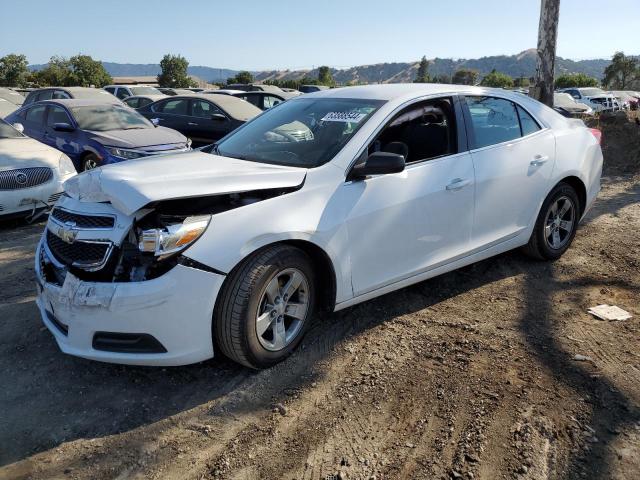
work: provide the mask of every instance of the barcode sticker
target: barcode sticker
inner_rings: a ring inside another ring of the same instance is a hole
[[[328,112],[320,121],[342,122],[349,123],[359,123],[367,114],[355,112]]]

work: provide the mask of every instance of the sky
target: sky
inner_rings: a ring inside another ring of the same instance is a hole
[[[5,18],[0,21],[0,56],[10,53],[24,53],[31,64],[46,63],[52,55],[71,56],[82,52],[100,60],[122,63],[158,63],[165,53],[182,54],[192,65],[251,70],[276,69],[307,69],[321,65],[342,68],[373,63],[415,61],[425,55],[429,58],[473,58],[502,54],[511,55],[536,46],[540,0],[315,0],[309,1],[245,0],[241,2],[210,0],[110,0],[106,1],[84,0],[0,0],[0,10]],[[620,49],[628,54],[640,54],[640,0],[561,0],[557,55],[570,59],[609,58]]]

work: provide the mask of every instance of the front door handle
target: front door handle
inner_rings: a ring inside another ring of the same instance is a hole
[[[530,163],[531,166],[540,166],[547,162],[549,158],[548,156],[544,155],[539,155],[539,154],[534,156],[534,158]]]
[[[466,179],[457,178],[453,180],[446,186],[446,190],[452,191],[456,191],[461,189],[471,184],[471,180]]]
[[[188,122],[188,125],[191,126],[198,126],[198,124],[193,122]]]

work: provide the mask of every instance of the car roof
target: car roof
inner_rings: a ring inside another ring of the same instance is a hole
[[[242,99],[229,95],[219,95],[194,93],[189,95],[179,95],[170,97],[170,100],[183,99],[190,99],[199,98],[215,104],[236,119],[247,120],[263,112],[262,111],[250,103]]]
[[[355,86],[327,89],[306,94],[296,98],[348,98],[353,99],[388,100],[399,100],[405,98],[412,98],[422,96],[442,94],[462,94],[467,93],[476,95],[489,94],[504,96],[515,100],[522,99],[523,95],[503,89],[463,85],[443,84],[413,83],[399,84],[382,84]]]
[[[142,94],[140,95],[134,95],[126,98],[125,100],[135,99],[142,98],[150,99],[154,101],[160,100],[161,99],[170,97],[169,95],[161,94]]]
[[[93,99],[52,99],[38,102],[38,104],[50,103],[48,104],[58,104],[68,108],[74,107],[89,106],[123,106],[106,101],[102,101]]]

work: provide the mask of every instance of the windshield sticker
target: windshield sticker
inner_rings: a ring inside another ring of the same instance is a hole
[[[367,116],[363,113],[354,112],[328,112],[320,121],[340,122],[351,123],[358,123]]]

